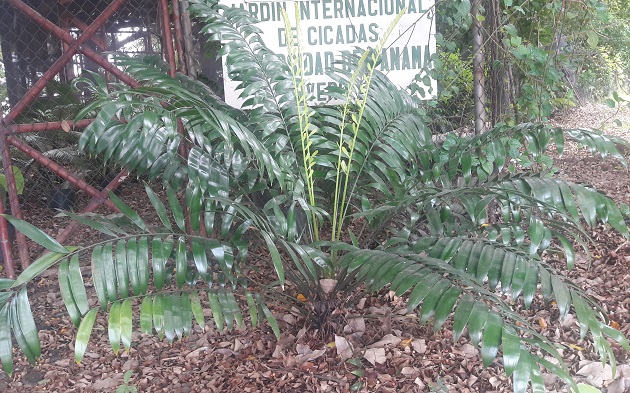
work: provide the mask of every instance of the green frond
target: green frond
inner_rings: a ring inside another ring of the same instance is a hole
[[[468,183],[475,178],[485,180],[494,173],[503,169],[510,165],[511,160],[526,167],[536,164],[543,169],[551,169],[553,162],[547,151],[551,146],[552,142],[559,153],[563,152],[566,140],[572,140],[588,147],[593,154],[598,153],[603,157],[610,156],[618,160],[625,166],[626,160],[616,147],[621,141],[593,130],[579,129],[562,130],[542,124],[524,123],[514,126],[500,124],[491,130],[479,135],[469,135],[459,136],[454,133],[446,134],[442,139],[432,150],[432,159],[423,161],[422,170],[427,171],[432,170],[432,176],[428,178],[434,181],[445,175],[451,180],[461,177]]]
[[[255,26],[258,21],[246,11],[237,7],[224,7],[211,0],[196,0],[190,2],[190,11],[205,24],[201,31],[208,34],[211,40],[220,41],[222,46],[217,56],[223,56],[230,79],[239,82],[240,96],[244,101],[242,107],[250,110],[247,126],[254,130],[270,152],[285,155],[287,168],[299,162],[300,146],[300,129],[297,118],[298,114],[294,106],[296,98],[294,88],[300,82],[292,77],[289,66],[286,61],[266,48],[259,34],[259,29]]]
[[[580,321],[582,337],[590,330],[597,350],[603,361],[612,359],[612,350],[606,338],[615,340],[625,348],[629,348],[627,339],[620,333],[607,326],[599,309],[594,310],[585,299],[585,295],[563,280],[541,262],[526,259],[527,254],[521,254],[483,239],[443,239],[426,240],[422,246],[416,246],[412,252],[399,253],[371,250],[359,250],[350,252],[341,257],[341,265],[351,271],[357,271],[357,279],[365,283],[370,290],[376,291],[387,285],[399,296],[408,293],[408,310],[412,311],[420,307],[419,320],[424,323],[433,317],[434,330],[440,328],[448,316],[453,314],[453,327],[454,339],[458,339],[467,326],[472,345],[480,346],[482,360],[485,366],[489,366],[502,349],[506,373],[514,378],[515,391],[524,392],[531,380],[533,385],[538,383],[539,365],[549,368],[571,386],[575,384],[562,360],[561,356],[548,339],[537,333],[531,325],[512,311],[499,294],[483,288],[486,278],[491,288],[500,281],[503,289],[511,292],[514,299],[521,291],[528,306],[538,285],[539,272],[546,271],[540,277],[541,288],[552,291],[562,317],[566,316],[572,304]],[[558,365],[552,365],[529,352],[539,350],[557,359]],[[420,251],[427,252],[425,257]]]
[[[79,147],[101,156],[107,161],[112,160],[139,174],[147,174],[150,180],[161,176],[164,183],[177,187],[187,179],[204,187],[211,187],[216,184],[224,186],[227,173],[234,182],[249,169],[258,169],[261,175],[272,181],[277,180],[282,186],[285,182],[286,173],[249,128],[238,120],[249,119],[239,112],[231,109],[189,77],[181,75],[173,79],[151,63],[117,54],[117,61],[131,73],[139,72],[145,85],[135,89],[122,88],[96,100],[91,105],[99,110],[94,122],[86,128],[79,142]],[[187,161],[179,155],[179,148],[184,138],[190,145]]]

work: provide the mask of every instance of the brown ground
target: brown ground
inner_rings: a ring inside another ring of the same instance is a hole
[[[304,321],[298,314],[280,306],[272,307],[284,335],[278,343],[268,327],[218,333],[212,323],[203,331],[197,326],[190,337],[171,344],[134,333],[132,351],[114,355],[108,343],[105,317],[98,318],[85,359],[78,366],[73,360],[73,343],[76,330],[68,319],[58,290],[55,272],[51,272],[29,290],[37,318],[44,352],[36,366],[29,365],[23,357],[17,355],[13,379],[0,372],[0,392],[114,392],[122,384],[124,371],[133,370],[130,384],[141,392],[346,392],[362,383],[364,392],[511,392],[510,382],[496,365],[483,369],[477,350],[463,337],[454,346],[448,329],[433,333],[430,328],[416,326],[406,314],[402,299],[389,299],[387,293],[369,298],[347,318],[347,326],[362,335],[354,341],[354,354],[363,361],[355,365],[341,360],[338,352],[344,342],[343,336],[338,338],[337,345],[314,338],[303,330]],[[592,231],[598,243],[592,250],[594,260],[590,267],[583,258],[569,275],[593,296],[602,302],[610,317],[627,336],[629,332],[630,243],[605,228],[597,228]],[[609,371],[600,367],[588,343],[579,340],[575,319],[559,322],[552,306],[529,315],[542,332],[571,347],[564,350],[564,356],[577,378],[598,386],[609,386],[609,393],[622,393],[623,374],[630,376],[630,361],[628,355],[618,351],[622,374],[613,384]],[[570,145],[564,156],[556,161],[562,177],[568,180],[592,184],[619,202],[630,203],[630,173],[616,162],[599,158]],[[601,106],[588,106],[559,115],[555,121],[566,127],[604,128],[606,132],[630,138],[630,111],[617,111]],[[30,216],[47,217],[40,224],[54,234],[64,219],[50,219],[49,214],[32,211]],[[130,185],[122,192],[125,199],[141,194],[141,185]],[[553,375],[546,375],[549,391],[564,391]],[[92,233],[82,232],[75,241],[90,239]],[[616,119],[620,119],[625,129],[613,126]]]

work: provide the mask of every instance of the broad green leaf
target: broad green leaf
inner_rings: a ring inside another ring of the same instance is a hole
[[[193,259],[198,272],[201,278],[205,280],[208,275],[208,262],[207,258],[206,249],[203,243],[196,239],[192,239],[192,249]]]
[[[538,366],[536,365],[531,368],[531,375],[530,373],[531,380],[531,387],[532,393],[546,393],[545,383],[540,370]]]
[[[179,237],[178,240],[176,254],[176,276],[178,288],[181,288],[184,284],[186,280],[187,272],[187,251],[185,239],[184,237]]]
[[[63,246],[50,236],[44,232],[42,230],[27,222],[5,214],[1,215],[10,222],[15,228],[17,230],[38,244],[54,253],[67,254],[73,250]],[[28,268],[20,275],[21,276],[27,272]],[[13,286],[21,285],[22,284],[17,284]],[[29,279],[25,281],[31,280]]]
[[[584,32],[587,37],[587,42],[590,47],[594,49],[598,46],[599,41],[599,37],[597,33],[595,31],[589,30],[584,31]]]
[[[551,282],[553,289],[554,296],[556,300],[560,314],[560,318],[564,319],[569,311],[571,299],[570,292],[566,284],[556,275],[551,275]]]
[[[82,224],[94,229],[108,236],[116,237],[116,233],[102,223],[85,216],[79,214],[75,214],[70,212],[64,212],[63,214]]]
[[[503,326],[503,322],[500,315],[493,312],[489,312],[483,335],[481,353],[484,367],[488,367],[496,357],[499,349],[499,345],[501,342]]]
[[[120,293],[123,298],[127,298],[129,294],[129,286],[130,282],[129,277],[129,270],[127,264],[127,251],[126,244],[125,240],[121,239],[116,244],[116,274],[118,282],[118,286]]]
[[[501,288],[503,293],[507,293],[510,287],[516,265],[517,255],[511,252],[505,254],[502,266],[501,273]]]
[[[438,301],[451,285],[449,280],[444,279],[439,281],[432,287],[430,291],[424,299],[419,317],[420,323],[426,323],[430,317],[434,314]]]
[[[164,337],[164,327],[165,323],[164,319],[163,296],[158,294],[153,297],[153,303],[151,309],[152,310],[153,324],[157,334],[160,339]]]
[[[278,251],[272,239],[269,234],[265,231],[260,231],[260,233],[263,237],[267,246],[275,269],[277,274],[280,285],[284,287],[285,278],[284,275],[284,264]]]
[[[13,317],[17,317],[17,324],[13,321],[14,334],[22,336],[28,348],[28,352],[34,357],[28,360],[33,364],[37,358],[41,355],[41,347],[37,329],[31,309],[26,288],[24,286],[17,294],[12,303],[14,306],[11,311]],[[15,332],[17,327],[20,332]],[[25,349],[20,345],[23,350]]]
[[[70,252],[76,249],[74,246],[73,248],[68,248],[66,252],[62,253],[51,252],[53,253],[47,253],[39,258],[27,267],[17,278],[12,284],[10,288],[16,288],[26,283],[31,281],[40,274],[63,258]]]
[[[261,303],[260,306],[261,307],[266,318],[275,335],[278,340],[280,339],[280,330],[276,319],[274,316],[264,303]]]
[[[11,288],[15,282],[15,280],[13,279],[4,278],[0,278],[0,290]]]
[[[486,244],[483,248],[481,253],[479,257],[479,260],[475,274],[476,277],[479,282],[484,282],[488,275],[488,273],[493,262],[493,256],[495,252],[495,248],[490,244]]]
[[[60,264],[58,271],[58,280],[62,299],[65,305],[69,315],[74,324],[78,327],[82,316],[77,305],[70,288],[69,265],[67,259],[64,259]]]
[[[11,338],[11,325],[9,316],[10,312],[10,303],[6,303],[0,307],[0,359],[2,363],[3,369],[10,377],[13,373],[12,339]]]
[[[462,291],[460,288],[453,286],[452,285],[440,299],[435,311],[433,322],[434,332],[441,328],[445,321],[452,311],[454,306]]]
[[[138,255],[137,238],[132,238],[127,242],[126,251],[126,256],[127,268],[129,279],[131,285],[132,291],[134,295],[141,295],[141,285],[139,276],[137,258],[138,260]]]
[[[506,324],[503,327],[502,340],[503,366],[508,377],[510,377],[514,371],[519,361],[521,351],[520,340],[513,327]]]
[[[529,309],[534,297],[535,293],[537,289],[538,281],[538,268],[531,264],[527,269],[526,275],[524,280],[523,291],[523,299],[526,309]]]
[[[603,392],[599,389],[593,386],[586,384],[582,383],[578,383],[580,384],[577,384],[577,391],[574,391],[574,393],[600,393]]]
[[[201,328],[201,329],[205,331],[206,324],[205,322],[205,318],[203,314],[203,309],[199,297],[197,293],[191,293],[190,295],[191,307],[192,313],[196,321]],[[252,323],[255,327],[254,321]]]
[[[92,255],[92,279],[99,303],[104,311],[107,309],[108,295],[106,290],[105,275],[103,271],[102,272],[103,267],[100,261],[102,259],[103,247],[99,245],[93,248]]]
[[[175,330],[174,311],[173,298],[179,294],[175,293],[172,293],[170,294],[165,294],[162,298],[163,320],[164,321],[163,328],[164,336],[166,340],[170,343],[175,339]]]
[[[250,321],[252,325],[253,328],[257,327],[258,323],[258,312],[257,310],[258,308],[256,303],[251,292],[248,291],[246,294],[246,299],[248,306],[250,314]]]
[[[108,324],[108,331],[109,341],[113,351],[117,356],[120,348],[121,334],[121,320],[120,322],[121,315],[120,311],[121,307],[121,302],[114,302],[111,306],[109,311]]]
[[[410,294],[407,308],[409,312],[413,311],[424,299],[428,295],[432,288],[438,281],[440,279],[440,275],[436,273],[426,275],[419,280]]]
[[[562,234],[556,233],[555,236],[560,242],[564,251],[565,258],[567,263],[567,269],[572,270],[574,266],[575,260],[575,251],[571,242]]]
[[[132,332],[132,300],[128,298],[123,301],[120,308],[120,316],[121,336],[121,340],[124,347],[127,352],[129,351],[131,346]]]
[[[528,231],[530,238],[530,246],[529,251],[530,255],[534,255],[538,249],[542,241],[544,233],[544,226],[542,220],[536,217],[532,216],[529,223],[529,227]]]
[[[140,328],[142,333],[148,335],[152,333],[153,321],[153,312],[152,310],[153,302],[150,296],[145,296],[142,302],[140,316]]]
[[[157,214],[165,228],[169,231],[173,231],[167,212],[166,207],[157,194],[151,189],[149,185],[145,182],[144,184],[147,195]]]
[[[519,357],[519,361],[512,375],[513,377],[513,389],[514,393],[525,393],[530,379],[531,367],[532,367],[530,355],[526,349],[522,349]],[[535,364],[534,367],[538,367]]]
[[[163,239],[156,237],[152,239],[152,265],[154,282],[156,289],[161,290],[164,285],[167,276],[166,267],[166,263],[172,252],[173,245],[173,241],[171,238]]]
[[[180,295],[179,293],[173,293],[170,297],[172,313],[172,321],[173,329],[177,338],[181,340],[185,331],[183,321],[183,308]]]
[[[190,298],[188,294],[184,292],[181,295],[180,301],[181,315],[183,330],[183,335],[187,337],[190,336],[192,329],[192,323],[193,315],[192,306]]]
[[[90,309],[86,291],[82,276],[78,254],[74,254],[70,260],[69,269],[69,277],[70,289],[71,289],[73,298],[80,312],[81,316],[85,315]]]
[[[471,342],[474,346],[478,345],[482,338],[482,331],[488,319],[488,307],[485,303],[481,302],[476,302],[470,314],[468,325],[468,330]]]
[[[76,335],[75,346],[75,362],[80,363],[84,356],[89,340],[96,317],[98,312],[98,308],[93,308],[87,313],[81,322]]]
[[[212,291],[208,291],[208,298],[215,323],[219,331],[222,331],[224,326],[224,319],[222,309],[216,292]]]
[[[593,311],[586,301],[574,291],[572,291],[571,295],[580,327],[580,338],[583,340],[590,327],[597,323]]]
[[[185,224],[185,220],[184,211],[180,203],[175,190],[171,187],[167,187],[167,198],[169,202],[174,219],[177,226],[182,232],[186,232]]]
[[[138,281],[140,294],[146,294],[148,289],[149,281],[149,251],[148,240],[146,236],[143,236],[138,239],[137,244],[136,264],[137,266]]]
[[[103,279],[105,284],[109,302],[113,302],[117,300],[118,296],[118,292],[116,282],[116,273],[113,256],[113,247],[111,242],[108,242],[103,245],[101,257],[99,260],[95,260],[94,263],[99,263],[103,267],[100,269],[104,275]]]
[[[117,196],[114,193],[110,192],[109,197],[116,207],[120,210],[122,214],[134,223],[137,227],[143,231],[149,232],[149,230],[145,223],[139,215],[132,209],[127,205]]]
[[[516,260],[514,271],[511,284],[512,299],[515,300],[521,292],[525,284],[525,280],[528,272],[534,269],[530,264],[528,260],[522,256],[518,256]]]
[[[468,323],[475,304],[474,298],[470,295],[465,295],[459,302],[454,314],[453,333],[453,338],[454,342],[457,342],[461,336],[465,328]]]

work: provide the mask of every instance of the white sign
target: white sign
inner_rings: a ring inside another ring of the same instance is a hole
[[[407,9],[383,48],[380,69],[399,87],[406,88],[423,68],[432,66],[431,56],[436,50],[435,37],[434,0],[315,0],[291,1],[264,1],[222,0],[223,4],[246,9],[262,22],[256,26],[262,30],[262,37],[266,47],[284,58],[287,52],[285,27],[281,12],[282,8],[286,9],[295,32],[295,6],[299,7],[302,35],[300,39],[304,56],[304,71],[307,81],[307,87],[316,102],[326,102],[328,98],[326,91],[328,86],[335,83],[326,74],[336,61],[341,60],[351,52],[360,56],[367,47],[375,48],[378,44],[381,34],[386,30],[399,12]],[[243,101],[237,97],[240,92],[235,90],[238,83],[229,79],[224,64],[224,77],[226,102],[234,106],[240,106]],[[431,91],[436,94],[436,82],[432,81],[433,85]],[[431,98],[428,93],[424,98]]]

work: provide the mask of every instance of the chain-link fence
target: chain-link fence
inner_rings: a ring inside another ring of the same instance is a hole
[[[122,82],[133,85],[135,81],[110,62],[107,52],[115,51],[138,55],[156,54],[173,59],[174,53],[164,54],[169,48],[164,37],[170,37],[169,5],[167,1],[153,0],[90,0],[83,1],[62,0],[0,0],[0,85],[7,87],[0,90],[0,134],[8,147],[2,157],[4,170],[9,184],[9,194],[15,197],[3,207],[43,228],[50,229],[54,236],[60,233],[52,228],[57,208],[79,211],[94,209],[100,204],[93,200],[105,186],[115,179],[120,170],[79,152],[77,146],[82,128],[89,124],[89,119],[76,124],[72,121],[89,96],[72,84],[78,77],[101,78],[108,82]],[[20,258],[24,267],[26,255],[20,244]],[[3,200],[8,201],[6,190],[2,190]],[[16,186],[11,193],[11,183]],[[14,236],[9,232],[9,241]]]

